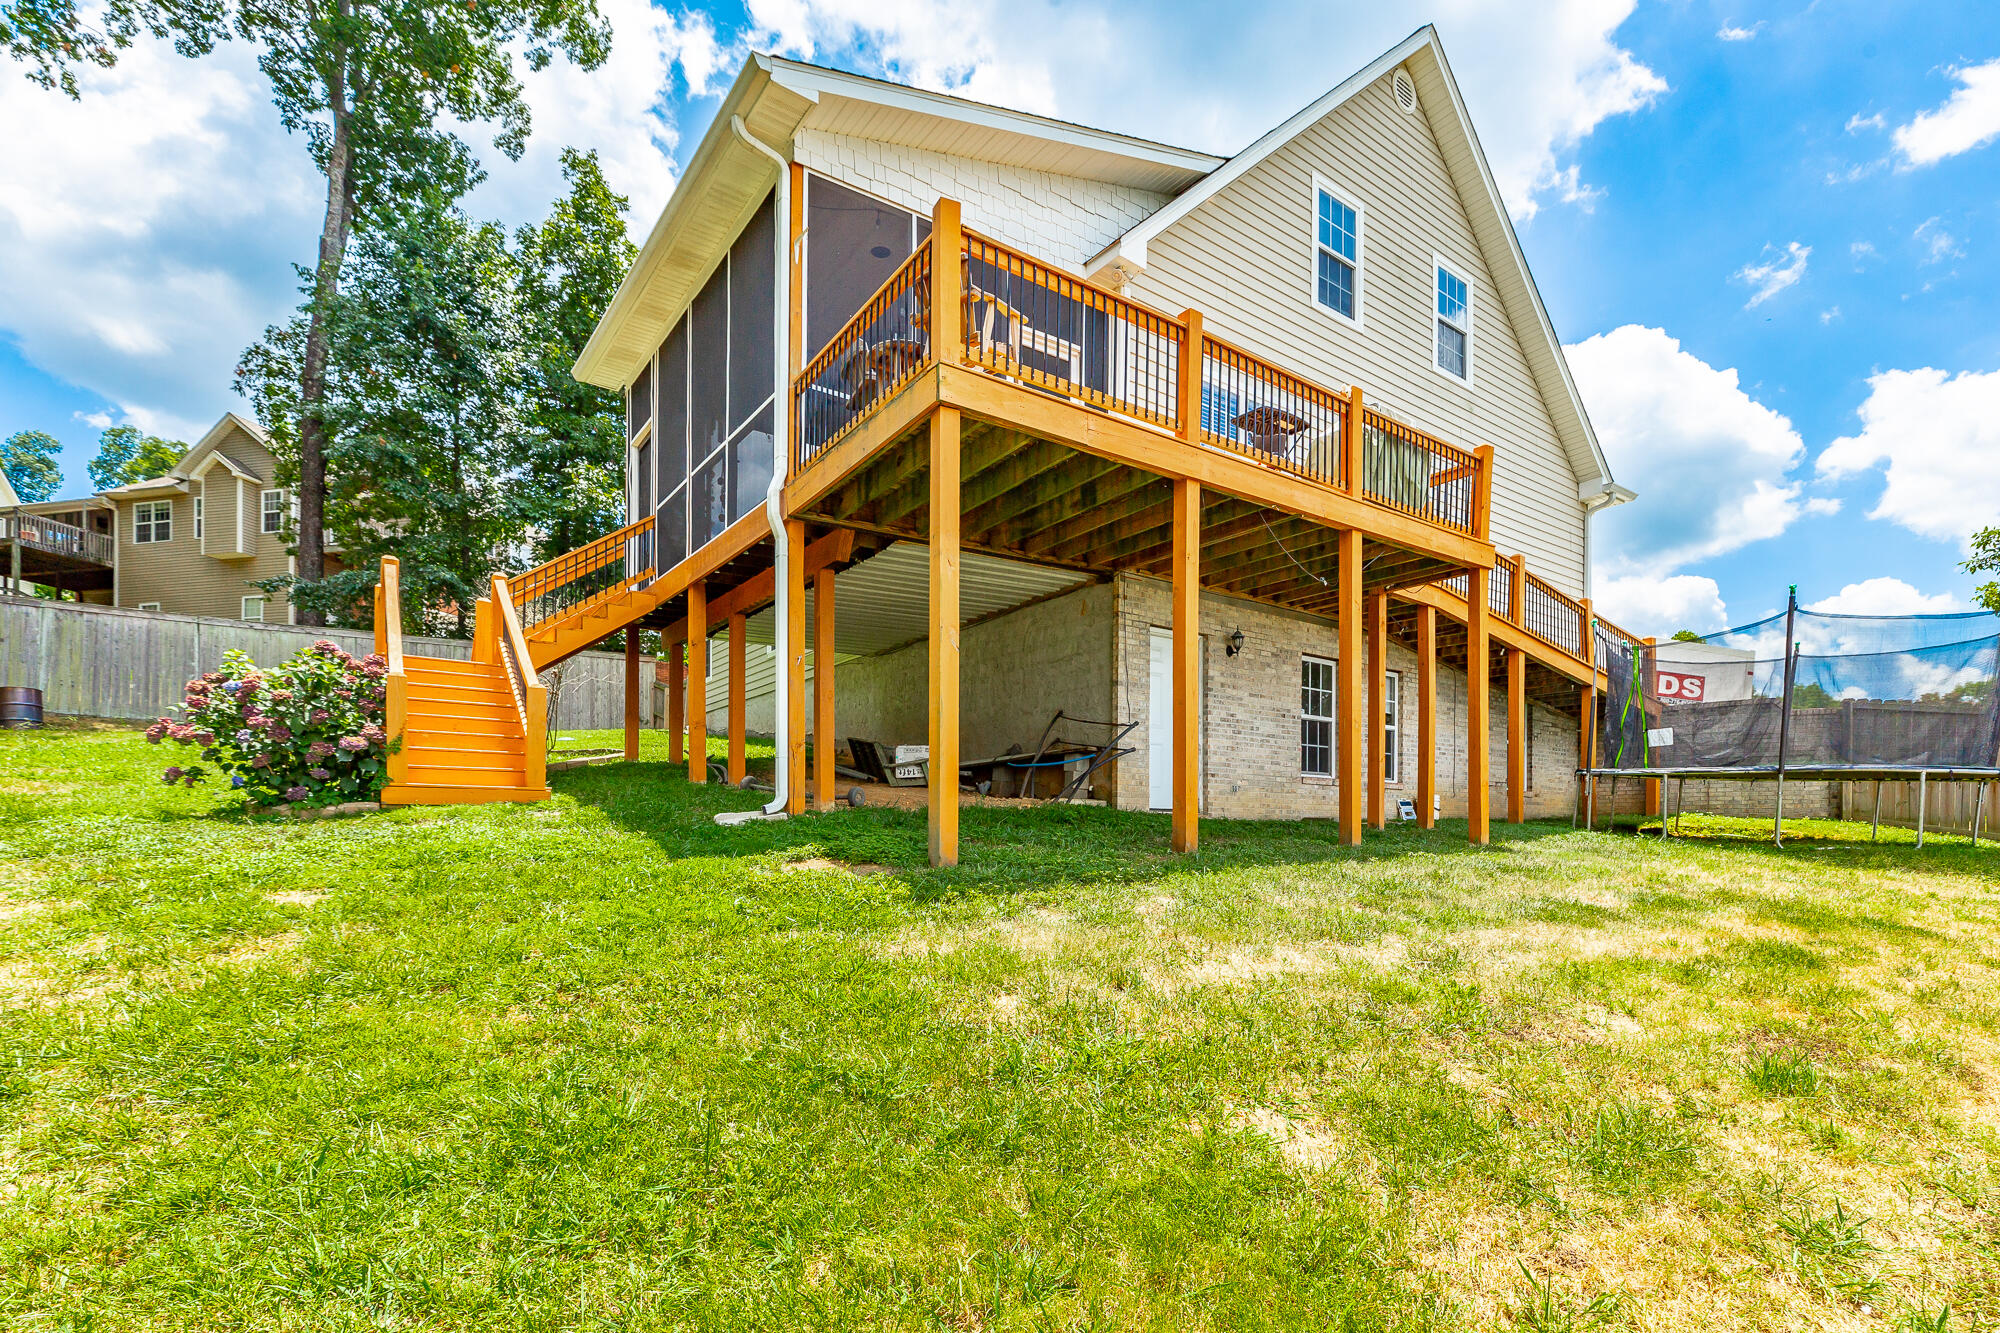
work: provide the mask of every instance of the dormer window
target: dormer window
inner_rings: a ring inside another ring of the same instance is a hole
[[[1345,319],[1359,323],[1361,267],[1361,211],[1323,182],[1316,184],[1315,295],[1318,304]]]

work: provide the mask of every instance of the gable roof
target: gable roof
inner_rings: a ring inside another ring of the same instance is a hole
[[[268,437],[257,424],[231,411],[225,413],[197,444],[185,452],[168,473],[158,477],[144,479],[102,491],[100,496],[110,499],[135,498],[164,491],[184,492],[192,478],[218,464],[224,466],[235,476],[243,480],[258,482],[265,480],[216,450],[233,432],[240,431],[261,446],[268,447]]]
[[[1085,267],[1092,275],[1109,267],[1144,268],[1148,243],[1351,99],[1403,65],[1408,70],[1487,264],[1499,297],[1510,318],[1579,484],[1579,498],[1587,502],[1630,499],[1633,493],[1616,485],[1570,372],[1562,347],[1532,276],[1518,238],[1433,26],[1426,25],[1267,133],[1093,257]],[[1451,115],[1439,117],[1431,109],[1449,106]]]
[[[1225,160],[1212,155],[759,53],[748,59],[718,109],[630,269],[572,368],[579,381],[621,390],[635,378],[776,182],[775,164],[734,135],[730,122],[739,115],[749,133],[790,158],[794,137],[805,128],[1047,172],[1115,183],[1169,195],[1189,187]]]

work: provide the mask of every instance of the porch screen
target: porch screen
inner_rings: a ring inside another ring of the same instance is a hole
[[[872,198],[816,174],[809,174],[806,181],[806,239],[804,310],[807,361],[832,339],[930,234],[930,219]]]

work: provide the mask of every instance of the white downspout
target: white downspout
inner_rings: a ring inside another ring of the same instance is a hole
[[[788,470],[790,394],[790,365],[789,329],[791,260],[788,237],[790,225],[790,164],[783,155],[750,134],[739,114],[731,116],[731,129],[743,142],[772,160],[778,168],[775,204],[776,256],[774,330],[773,465],[764,507],[775,547],[776,689],[774,796],[760,811],[725,812],[716,816],[718,824],[733,825],[760,819],[785,819],[789,797],[789,724],[790,658],[795,646],[790,643],[788,604],[790,555],[785,538],[782,493]]]

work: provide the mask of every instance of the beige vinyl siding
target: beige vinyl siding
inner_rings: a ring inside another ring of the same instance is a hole
[[[1493,534],[1501,554],[1524,553],[1533,569],[1571,595],[1584,588],[1584,517],[1573,469],[1495,287],[1424,110],[1408,115],[1394,106],[1386,76],[1283,146],[1150,242],[1147,271],[1133,283],[1129,294],[1169,312],[1201,309],[1211,331],[1337,390],[1358,382],[1375,408],[1463,447],[1491,444],[1495,448]],[[1358,328],[1316,302],[1315,174],[1363,213]],[[1435,368],[1434,254],[1473,284],[1472,383],[1455,380]]]
[[[209,470],[202,483],[206,493],[204,517],[205,539],[202,552],[211,558],[236,556],[239,548],[241,483],[223,467]]]
[[[252,583],[290,572],[291,560],[284,535],[260,533],[259,496],[275,472],[275,458],[255,440],[238,430],[218,446],[217,451],[259,480],[244,481],[222,465],[208,469],[200,480],[190,482],[191,493],[173,496],[173,536],[171,542],[140,544],[132,542],[132,517],[137,501],[118,500],[119,605],[129,607],[155,601],[166,612],[237,619],[241,617],[243,596],[261,595]],[[204,493],[204,525],[208,555],[194,538],[192,497]],[[288,603],[282,596],[272,596],[265,606],[266,623],[288,620]],[[238,532],[245,553],[237,555]],[[329,573],[338,566],[329,558]]]

